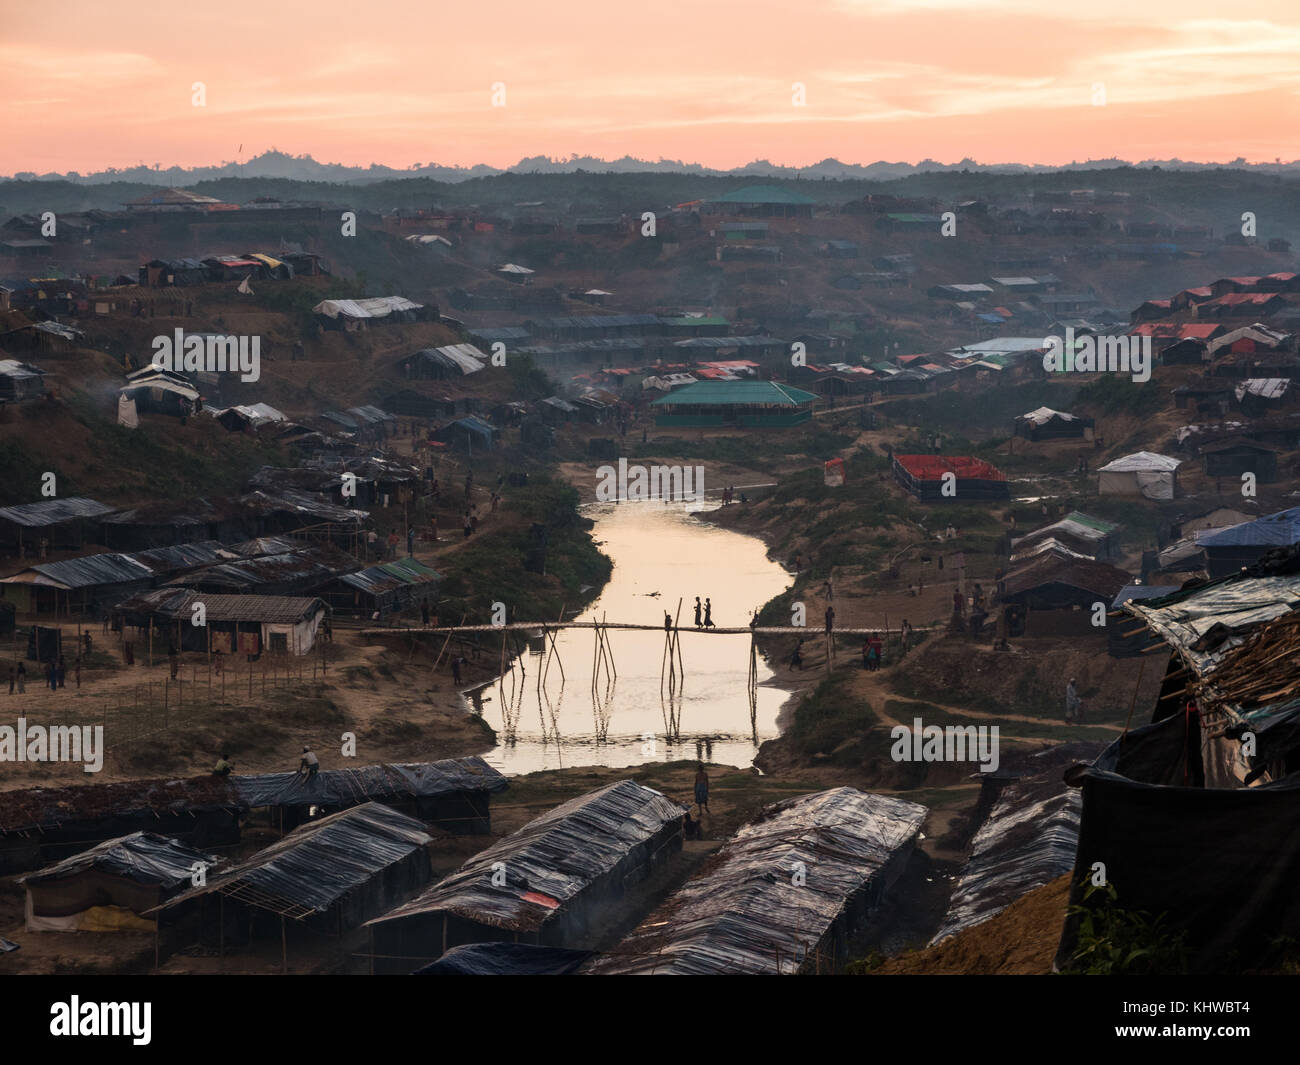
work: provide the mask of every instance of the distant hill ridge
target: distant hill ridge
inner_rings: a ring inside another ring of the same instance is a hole
[[[155,185],[186,185],[225,178],[269,178],[361,184],[416,177],[455,182],[509,173],[519,174],[604,173],[673,173],[717,176],[888,181],[916,174],[965,171],[1008,174],[1051,173],[1127,166],[1176,170],[1207,170],[1227,168],[1294,176],[1300,174],[1300,161],[1251,164],[1240,158],[1228,163],[1207,163],[1179,160],[1146,160],[1134,163],[1119,159],[1091,160],[1058,166],[1019,163],[981,164],[969,159],[947,165],[928,159],[915,163],[877,161],[869,164],[844,163],[832,158],[804,167],[783,166],[762,159],[728,171],[675,160],[647,161],[626,156],[616,160],[571,156],[567,158],[529,157],[506,169],[479,164],[469,167],[445,166],[434,163],[398,168],[376,164],[357,166],[319,162],[310,156],[293,156],[273,149],[244,161],[188,168],[138,166],[83,174],[73,171],[66,174],[23,172],[0,176],[0,180],[61,180],[84,184],[139,182]]]

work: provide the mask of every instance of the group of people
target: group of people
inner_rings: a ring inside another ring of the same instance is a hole
[[[722,498],[722,505],[726,506],[736,501],[735,486],[728,486],[723,489]],[[741,491],[739,498],[739,502],[744,503],[748,503],[748,497]]]
[[[56,658],[49,659],[43,666],[44,680],[51,691],[66,688],[67,667],[65,657],[60,653]],[[21,661],[9,667],[9,694],[25,694],[28,674],[25,663]],[[81,659],[79,655],[74,661],[75,684],[79,689],[81,682]]]
[[[694,624],[697,629],[702,628],[711,628],[715,627],[711,617],[711,600],[706,597],[702,607],[700,598],[697,596],[694,603]]]

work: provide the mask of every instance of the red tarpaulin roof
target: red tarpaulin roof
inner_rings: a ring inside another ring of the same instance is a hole
[[[924,480],[934,480],[941,479],[943,474],[949,472],[956,474],[958,478],[971,478],[1004,481],[1006,476],[986,461],[969,456],[917,455],[895,455],[894,459],[914,477]]]

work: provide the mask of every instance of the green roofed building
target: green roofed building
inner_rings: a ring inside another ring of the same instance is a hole
[[[800,424],[811,420],[815,395],[797,388],[771,381],[703,381],[687,386],[653,401],[657,426],[696,428],[719,427],[786,427]]]
[[[714,212],[725,214],[788,217],[812,217],[815,200],[809,197],[780,186],[770,185],[754,185],[726,193],[708,204]]]

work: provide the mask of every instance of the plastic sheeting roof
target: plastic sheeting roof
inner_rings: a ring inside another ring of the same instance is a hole
[[[421,822],[373,801],[302,826],[245,861],[208,879],[208,885],[181,894],[157,909],[168,908],[195,897],[216,892],[293,919],[302,919],[328,910],[350,892],[432,841]]]
[[[423,763],[387,764],[319,771],[313,779],[294,772],[230,777],[233,789],[249,807],[321,805],[336,806],[367,801],[401,802],[465,791],[499,792],[508,786],[505,777],[477,756]]]
[[[1203,530],[1195,532],[1195,539],[1201,547],[1257,546],[1287,546],[1300,541],[1300,507],[1296,507],[1223,529]]]
[[[1066,412],[1059,411],[1043,406],[1020,416],[1019,421],[1027,421],[1037,425],[1043,425],[1055,418],[1059,418],[1065,421],[1076,421],[1078,417]]]
[[[395,312],[418,310],[423,306],[403,297],[395,296],[386,296],[354,300],[325,300],[313,307],[313,313],[322,314],[332,319],[343,317],[358,319],[379,318],[386,317]]]
[[[1174,458],[1145,451],[1140,451],[1116,459],[1106,465],[1099,468],[1097,472],[1103,473],[1114,472],[1143,472],[1152,471],[1169,472],[1177,469],[1182,461]]]
[[[518,931],[537,930],[565,904],[614,867],[633,849],[651,839],[671,822],[679,821],[686,810],[660,793],[630,780],[621,780],[561,804],[467,861],[461,868],[413,900],[368,923],[377,924],[414,915],[447,911],[482,924]],[[493,885],[492,866],[499,861],[506,865],[506,884]]]
[[[688,882],[614,950],[584,970],[593,974],[756,974],[777,971],[790,974],[798,970],[803,955],[820,940],[851,899],[881,873],[895,853],[914,841],[928,812],[926,807],[905,800],[869,794],[844,786],[768,806],[756,821],[742,828],[716,855],[708,870]],[[797,861],[808,869],[806,883],[795,887],[792,875]]]
[[[485,976],[528,975],[569,975],[592,956],[592,952],[522,943],[491,942],[462,945],[448,950],[439,959],[416,971],[415,975],[474,975]]]
[[[445,369],[455,369],[466,375],[483,370],[489,357],[472,344],[458,344],[432,349],[424,349],[417,351],[413,357],[426,360]]]
[[[1236,398],[1239,403],[1247,394],[1266,399],[1281,399],[1291,387],[1291,378],[1253,378],[1242,381],[1235,387],[1234,392]]]
[[[174,839],[147,832],[136,832],[119,838],[105,841],[87,850],[21,879],[19,883],[26,885],[50,882],[76,876],[91,870],[169,889],[190,881],[194,863],[201,862],[209,866],[219,861],[216,857],[187,846]]]
[[[986,819],[971,841],[969,858],[955,884],[944,921],[931,943],[937,943],[996,915],[1026,893],[1072,870],[1075,861],[1082,805],[1082,794],[1062,781],[1062,768],[1071,762],[1092,760],[1102,745],[1067,744],[1029,758],[1035,764],[1029,775],[1006,785]]]
[[[1245,640],[1244,631],[1292,611],[1292,605],[1300,601],[1300,575],[1290,575],[1244,579],[1234,576],[1164,598],[1124,604],[1124,609],[1146,621],[1201,676],[1211,672],[1220,664],[1227,653]],[[1212,647],[1195,645],[1215,626],[1222,626],[1232,634]]]

